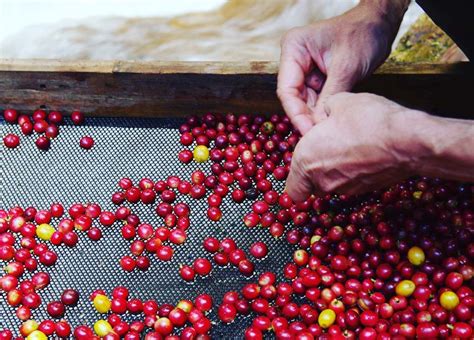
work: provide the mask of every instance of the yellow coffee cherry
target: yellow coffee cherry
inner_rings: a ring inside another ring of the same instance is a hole
[[[47,340],[47,336],[42,332],[38,330],[35,330],[26,337],[26,340]]]
[[[112,327],[108,321],[104,320],[98,320],[94,325],[94,330],[97,335],[101,337],[104,337],[111,332],[113,328]]]
[[[402,281],[398,283],[395,289],[397,294],[401,296],[407,297],[413,294],[414,291],[416,287],[413,281],[409,280],[402,280]]]
[[[425,255],[423,250],[419,247],[415,246],[409,249],[408,254],[407,256],[410,263],[416,266],[418,266],[424,263],[425,259]]]
[[[451,291],[447,291],[442,293],[439,300],[442,307],[449,311],[454,309],[458,306],[460,302],[459,298],[456,293],[455,293]]]
[[[199,145],[197,146],[196,146],[193,152],[193,156],[195,161],[199,163],[205,162],[208,160],[209,156],[209,149],[204,145]]]
[[[96,295],[93,301],[94,306],[99,313],[106,313],[109,311],[111,307],[111,303],[110,299],[106,296],[102,294],[97,294],[99,295]]]
[[[318,318],[318,322],[320,327],[324,328],[328,328],[335,322],[336,316],[335,312],[333,310],[329,309],[324,309],[320,314]]]
[[[50,240],[52,235],[55,231],[55,229],[50,225],[45,223],[37,226],[36,230],[36,234],[40,239],[45,240]]]

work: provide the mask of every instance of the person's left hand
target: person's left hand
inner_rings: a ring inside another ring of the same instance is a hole
[[[416,138],[411,138],[416,130],[416,118],[425,113],[408,109],[380,96],[365,93],[361,94],[341,93],[329,97],[325,104],[325,109],[330,117],[314,126],[299,142],[294,153],[286,186],[287,193],[296,201],[302,201],[313,193],[320,193],[334,192],[348,194],[358,194],[390,185],[411,175],[414,171],[410,167],[418,156],[424,153],[423,147],[416,143]]]

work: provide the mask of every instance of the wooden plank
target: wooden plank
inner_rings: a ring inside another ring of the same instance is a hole
[[[277,65],[273,62],[218,63],[210,62],[142,62],[108,61],[101,62],[83,61],[62,61],[0,60],[0,108],[13,107],[28,113],[39,107],[61,110],[68,113],[76,109],[98,116],[133,116],[140,117],[163,116],[178,116],[193,113],[199,114],[211,111],[240,113],[249,112],[283,112],[275,94]],[[474,88],[474,68],[468,63],[455,64],[419,64],[413,65],[385,64],[372,76],[360,84],[355,90],[373,92],[395,100],[405,105],[452,117],[472,118],[471,99]]]
[[[199,74],[273,74],[277,73],[278,67],[278,63],[274,62],[260,61],[238,62],[180,62],[158,61],[145,62],[139,61],[101,61],[79,60],[81,61],[61,60],[27,59],[0,59],[0,71],[48,72],[76,72],[99,73],[123,73],[176,74],[188,73]]]
[[[113,61],[69,60],[41,59],[0,59],[0,71],[48,72],[76,72],[99,73],[140,73],[163,74],[189,73],[208,74],[276,74],[278,71],[278,63],[273,61],[218,62],[182,62],[178,61],[174,62],[166,61],[123,61],[119,60]],[[414,64],[392,63],[384,63],[374,74],[442,74],[447,73],[452,74],[463,73],[470,68],[469,63],[447,64],[440,64],[420,63]]]

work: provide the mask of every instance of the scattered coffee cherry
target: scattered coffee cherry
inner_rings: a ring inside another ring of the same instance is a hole
[[[82,112],[78,111],[75,111],[71,113],[71,119],[74,125],[81,125],[84,123],[85,119],[84,115]]]
[[[237,311],[233,304],[225,303],[220,306],[219,307],[218,312],[218,316],[221,321],[225,323],[230,323],[234,321],[237,315]]]
[[[333,310],[329,309],[324,309],[320,314],[318,318],[318,325],[325,329],[331,327],[329,326],[333,325],[336,319],[336,314]]]
[[[36,230],[36,234],[40,239],[45,240],[50,240],[55,230],[52,226],[46,223],[44,223],[37,226]]]
[[[11,148],[16,148],[20,143],[20,139],[17,135],[13,134],[8,134],[3,138],[3,142],[6,147]]]
[[[397,284],[397,285],[395,289],[397,294],[401,296],[407,297],[413,294],[414,291],[416,286],[415,285],[411,280],[404,280]]]
[[[34,122],[33,126],[33,130],[38,133],[41,134],[41,133],[45,133],[49,125],[45,120],[38,120]]]
[[[195,273],[201,276],[206,276],[211,272],[212,268],[211,262],[208,260],[203,258],[199,258],[194,261],[193,266]]]
[[[179,273],[180,275],[185,281],[190,282],[194,280],[195,276],[195,272],[193,268],[189,266],[185,265],[182,265],[180,268]]]
[[[207,237],[203,242],[203,246],[206,251],[210,253],[215,253],[219,250],[220,246],[220,244],[219,240],[213,237]]]
[[[63,117],[61,113],[57,111],[52,111],[48,114],[47,119],[50,123],[53,123],[58,125],[63,123]]]
[[[13,124],[17,123],[18,118],[18,114],[16,110],[12,109],[6,109],[3,114],[5,121],[11,124]]]
[[[191,162],[193,158],[194,157],[192,152],[189,150],[182,150],[178,155],[178,159],[183,163],[187,164]]]
[[[93,304],[95,308],[98,312],[103,314],[108,312],[110,310],[111,306],[111,302],[108,297],[102,294],[97,294],[93,299]]]
[[[63,303],[59,301],[54,301],[47,304],[47,311],[50,316],[54,318],[61,318],[63,317],[65,312],[65,308]]]
[[[254,242],[256,243],[252,244],[249,251],[252,256],[258,259],[261,259],[266,257],[268,253],[268,249],[267,245],[263,242]]]
[[[33,120],[33,121],[46,120],[47,116],[46,112],[43,110],[39,109],[35,111],[34,112],[32,116]]]
[[[58,136],[59,132],[59,130],[57,126],[53,124],[52,124],[48,126],[45,131],[45,136],[50,139],[56,138]]]
[[[238,268],[241,273],[245,276],[249,277],[253,275],[254,271],[254,263],[247,259],[243,259],[245,260],[240,261],[238,265]]]
[[[209,207],[207,211],[207,216],[209,219],[210,220],[215,222],[219,221],[222,217],[222,212],[219,208],[215,207]]]
[[[67,289],[65,290],[64,290],[61,296],[61,301],[64,305],[69,306],[76,306],[79,300],[79,294],[76,290],[72,289]]]
[[[35,143],[38,148],[42,150],[46,150],[49,149],[50,145],[50,139],[45,136],[41,136],[36,139]]]
[[[84,149],[91,149],[94,145],[94,140],[89,136],[85,136],[80,139],[80,147]]]
[[[20,124],[20,128],[21,132],[25,135],[30,135],[32,134],[34,129],[34,125],[29,121],[23,122],[25,123]]]
[[[99,229],[95,227],[91,227],[87,232],[88,237],[92,240],[95,241],[97,241],[101,239],[102,237],[102,231]]]
[[[34,288],[34,289],[38,291],[43,289],[49,285],[51,281],[50,275],[48,273],[44,272],[36,272],[31,278],[31,283],[33,284]]]
[[[39,330],[35,330],[29,334],[26,338],[26,340],[47,340],[48,338],[45,334],[45,333]]]
[[[125,256],[120,259],[120,265],[124,271],[130,272],[134,270],[136,266],[136,260],[134,259],[130,256]]]

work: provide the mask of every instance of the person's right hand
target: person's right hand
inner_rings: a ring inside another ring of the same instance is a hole
[[[281,52],[277,92],[286,113],[303,136],[316,123],[326,118],[327,114],[324,110],[324,102],[328,96],[338,93],[351,90],[354,84],[371,73],[385,60],[388,55],[404,11],[393,11],[389,14],[384,14],[378,5],[371,3],[364,2],[340,16],[318,22],[312,25],[292,29],[286,33],[281,42]],[[399,15],[398,19],[392,17]]]
[[[419,131],[423,130],[427,114],[422,112],[408,109],[383,97],[365,93],[340,93],[329,97],[325,103],[325,109],[329,114],[329,118],[315,125],[298,143],[294,151],[286,184],[286,191],[294,201],[299,202],[304,200],[313,193],[321,195],[333,192],[344,194],[358,194],[388,186],[414,174],[420,163],[418,159],[426,159],[429,153],[423,142],[418,139]]]

